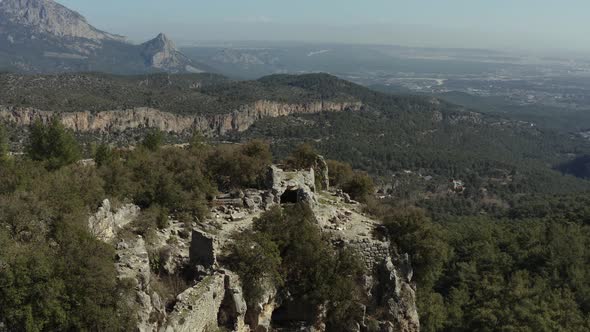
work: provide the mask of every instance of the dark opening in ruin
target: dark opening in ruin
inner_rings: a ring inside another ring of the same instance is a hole
[[[275,309],[272,314],[271,323],[273,328],[282,328],[290,330],[302,330],[302,328],[311,326],[317,319],[318,314],[317,307],[305,301],[299,300],[301,301],[290,301],[281,305],[281,307]]]
[[[299,202],[299,197],[298,190],[294,190],[288,189],[281,195],[280,200],[281,204],[294,204]]]

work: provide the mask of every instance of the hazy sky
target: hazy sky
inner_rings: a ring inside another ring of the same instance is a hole
[[[282,40],[352,42],[397,44],[415,46],[429,46],[495,48],[590,51],[590,0],[208,0],[57,0],[61,3],[84,14],[91,23],[102,29],[128,36],[133,40],[139,41],[151,38],[160,32],[165,32],[182,45],[193,41],[216,40]]]

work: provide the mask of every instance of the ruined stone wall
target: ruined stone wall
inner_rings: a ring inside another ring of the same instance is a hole
[[[390,243],[366,239],[356,240],[348,244],[358,253],[359,257],[363,262],[367,271],[374,271],[375,268],[386,260],[386,258],[390,256]]]
[[[211,235],[201,231],[197,229],[193,229],[192,234],[192,238],[189,252],[190,262],[193,266],[200,265],[206,268],[209,268],[216,264],[215,242],[215,238]]]
[[[215,274],[205,278],[195,286],[188,289],[177,297],[177,302],[172,313],[168,317],[165,332],[184,332],[205,331],[209,330],[216,331],[218,322],[218,313],[225,296],[225,276],[221,274]]]

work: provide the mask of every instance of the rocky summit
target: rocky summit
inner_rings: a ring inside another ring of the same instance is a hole
[[[130,44],[124,36],[102,31],[94,27],[80,14],[52,0],[2,0],[0,4],[0,70],[7,70],[31,73],[73,71],[99,71],[128,74],[161,71],[178,73],[187,72],[201,72],[194,63],[175,48],[174,43],[162,34],[152,40],[140,45]]]
[[[204,71],[193,67],[191,60],[188,58],[177,49],[173,41],[168,38],[165,34],[161,33],[157,37],[141,45],[142,47],[142,55],[146,61],[146,65],[150,67],[160,69],[171,72],[184,72],[199,73]]]

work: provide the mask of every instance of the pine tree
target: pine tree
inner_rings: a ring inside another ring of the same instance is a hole
[[[36,121],[31,128],[29,142],[27,149],[27,153],[31,159],[45,162],[48,169],[57,169],[75,162],[81,158],[81,150],[76,140],[71,133],[67,131],[58,119],[53,119],[49,126],[43,125],[40,121]]]

